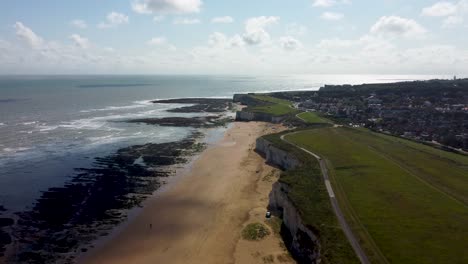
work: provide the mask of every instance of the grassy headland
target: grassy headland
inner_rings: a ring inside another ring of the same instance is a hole
[[[292,106],[294,105],[289,101],[272,97],[268,95],[263,95],[257,94],[255,95],[247,95],[258,102],[254,106],[250,106],[244,110],[248,111],[260,113],[265,113],[270,114],[276,116],[281,116],[291,114],[296,114],[300,112]]]
[[[359,263],[359,261],[347,240],[333,212],[318,162],[312,157],[306,154],[301,150],[281,140],[280,138],[283,133],[264,136],[264,138],[279,148],[293,154],[296,158],[300,160],[304,165],[296,169],[282,172],[279,181],[288,185],[289,189],[288,196],[300,214],[304,224],[309,228],[317,235],[320,242],[321,250],[321,263],[329,264],[336,263]]]
[[[311,124],[318,123],[329,123],[331,122],[321,117],[315,112],[304,112],[297,115],[297,117],[298,117],[306,122]]]
[[[468,230],[467,226],[468,216],[467,202],[468,176],[468,157],[446,152],[397,138],[350,128],[323,128],[300,132],[286,137],[291,141],[322,156],[327,161],[333,186],[341,207],[354,233],[359,237],[372,263],[468,263],[468,255],[464,254],[465,247],[468,242]],[[328,224],[331,220],[320,214],[316,208],[308,212],[308,203],[297,203],[302,211],[310,214]],[[317,195],[317,191],[294,189],[292,197],[300,196],[310,198]],[[298,176],[296,185],[304,185],[311,180],[306,177]],[[310,201],[318,202],[316,198]],[[287,176],[284,181],[289,182]]]

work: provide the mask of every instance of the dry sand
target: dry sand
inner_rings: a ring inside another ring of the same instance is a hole
[[[140,214],[112,240],[92,252],[81,261],[85,263],[133,263],[159,263],[163,264],[192,263],[214,264],[227,263],[292,263],[282,245],[280,237],[274,233],[262,241],[252,242],[241,239],[242,227],[251,222],[265,222],[264,217],[272,184],[277,178],[277,170],[265,164],[263,159],[253,151],[256,138],[264,134],[275,132],[283,128],[271,124],[251,122],[252,123],[235,123],[233,128],[227,131],[222,141],[204,151],[194,163],[191,171],[158,197],[148,202]]]

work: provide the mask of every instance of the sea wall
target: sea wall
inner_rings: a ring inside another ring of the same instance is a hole
[[[236,121],[260,121],[274,123],[280,123],[284,121],[287,117],[288,116],[276,116],[269,114],[265,113],[261,113],[245,111],[237,111],[236,114]]]
[[[299,212],[289,198],[288,194],[289,192],[287,184],[276,182],[269,196],[269,209],[273,214],[282,218],[283,222],[281,230],[281,234],[287,247],[298,263],[320,263],[320,246],[317,237],[311,229],[305,226]],[[276,147],[270,142],[260,137],[256,142],[256,151],[265,158],[267,162],[286,170],[294,169],[301,165],[300,161],[296,159],[293,155]]]

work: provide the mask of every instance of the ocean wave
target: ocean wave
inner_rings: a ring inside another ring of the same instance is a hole
[[[29,122],[24,122],[19,124],[27,126],[30,125],[34,125],[39,122],[35,121],[31,121]]]
[[[148,86],[151,84],[143,83],[130,83],[128,84],[95,84],[83,85],[79,85],[76,87],[83,88],[104,88],[121,87],[137,87],[144,86]]]
[[[37,128],[39,132],[46,132],[54,130],[60,127],[56,125],[54,126],[48,126],[47,124],[43,123],[39,125],[35,128]]]
[[[15,153],[24,152],[29,150],[33,148],[22,147],[18,147],[16,148],[3,148],[3,151],[7,153]]]
[[[183,104],[165,104],[163,105],[155,106],[155,108],[147,109],[143,111],[122,113],[123,114],[112,114],[79,119],[61,122],[60,124],[56,124],[50,125],[46,123],[36,123],[35,131],[44,132],[52,131],[60,128],[72,130],[89,130],[112,131],[122,131],[123,129],[115,127],[115,122],[128,120],[136,118],[149,117],[162,117],[175,115],[176,114],[166,112],[167,110],[183,106]],[[140,106],[148,103],[148,101],[139,101]],[[190,117],[194,114],[187,114],[186,117]]]
[[[79,111],[82,113],[87,113],[103,111],[108,111],[125,110],[132,109],[141,108],[149,106],[153,104],[151,100],[145,100],[143,101],[138,101],[132,102],[134,103],[130,105],[118,106],[110,106],[103,108],[91,109]]]
[[[0,121],[0,126],[5,126],[6,124],[5,123],[1,123]]]
[[[148,101],[152,103],[154,102],[170,100],[190,99],[232,99],[232,95],[227,95],[223,96],[209,96],[185,97],[177,97],[163,98],[159,98],[150,100]],[[184,106],[188,104],[183,104]]]

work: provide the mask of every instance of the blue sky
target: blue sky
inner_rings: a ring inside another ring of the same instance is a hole
[[[233,74],[324,74],[465,74],[468,70],[468,0],[440,1],[422,1],[382,0],[368,1],[346,0],[249,0],[226,1],[202,0],[92,0],[70,1],[46,0],[4,0],[0,13],[0,74]]]

